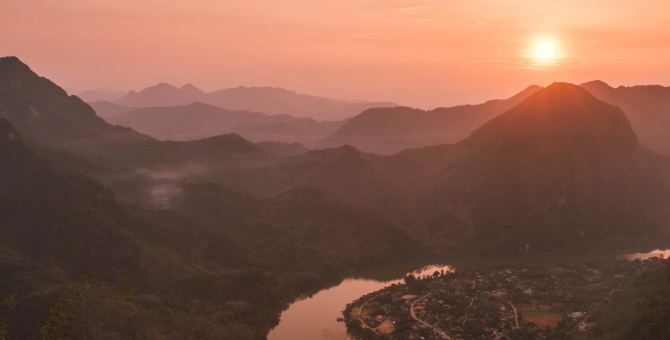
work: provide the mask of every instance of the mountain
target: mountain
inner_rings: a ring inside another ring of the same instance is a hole
[[[437,244],[457,244],[471,251],[493,254],[507,253],[580,251],[625,246],[666,244],[670,230],[670,165],[668,158],[653,153],[640,145],[623,111],[599,100],[582,88],[572,84],[556,83],[536,92],[514,107],[485,124],[459,143],[405,150],[391,156],[380,156],[361,152],[350,146],[314,151],[285,160],[275,168],[279,173],[274,181],[254,179],[267,188],[274,188],[263,181],[273,183],[278,191],[300,183],[309,183],[386,215]]]
[[[552,252],[581,251],[612,246],[653,245],[667,241],[670,224],[670,161],[642,147],[622,110],[599,100],[577,85],[556,83],[529,96],[512,108],[485,124],[458,143],[403,150],[393,155],[385,156],[363,152],[351,146],[312,151],[287,157],[263,157],[252,153],[246,161],[230,160],[213,153],[203,157],[191,156],[198,148],[172,156],[169,166],[195,166],[199,172],[190,172],[187,177],[220,183],[236,189],[272,197],[288,190],[307,186],[319,188],[339,199],[377,212],[402,225],[411,232],[438,247],[447,245],[467,248],[471,251],[496,254],[526,252]],[[145,162],[154,157],[138,148],[138,161]],[[117,189],[121,183],[109,183]],[[123,152],[125,158],[134,152]],[[175,154],[171,151],[155,155]]]
[[[320,188],[341,198],[357,205],[380,212],[394,220],[408,220],[418,216],[416,207],[404,185],[388,174],[383,164],[379,162],[380,156],[364,153],[350,146],[324,150],[317,150],[291,157],[287,157],[269,165],[269,170],[248,173],[249,189],[268,195],[282,192],[291,188],[306,186],[312,186]],[[243,177],[239,181],[244,182]]]
[[[377,107],[393,107],[398,105],[390,102],[371,102],[351,103],[315,96],[301,94],[280,88],[262,87],[240,87],[221,90],[210,93],[206,93],[189,84],[179,88],[164,83],[137,92],[131,91],[125,96],[112,102],[119,105],[133,107],[160,107],[181,106],[199,102],[235,111],[245,111],[260,112],[270,115],[288,115],[296,117],[308,117],[319,121],[324,120],[342,120],[353,116],[367,109]]]
[[[184,164],[197,164],[220,169],[266,160],[272,158],[272,154],[262,147],[247,140],[236,134],[227,134],[199,140],[185,142],[163,141],[150,141],[121,146],[107,152],[105,157],[115,163],[129,166],[133,168],[167,168],[178,167]]]
[[[108,122],[131,128],[160,140],[170,140],[179,141],[200,139],[228,133],[237,133],[249,140],[257,142],[263,141],[296,142],[307,144],[313,143],[331,134],[346,122],[344,121],[333,122],[329,121],[318,122],[310,118],[297,118],[287,115],[278,115],[270,116],[263,113],[246,111],[230,111],[219,107],[197,102],[188,105],[169,107],[157,107],[132,109],[105,102],[91,103],[96,110],[105,114]],[[118,114],[112,115],[113,110]]]
[[[90,149],[96,146],[112,143],[131,143],[150,140],[153,138],[138,133],[128,128],[110,125],[101,118],[97,116],[94,110],[76,96],[68,96],[65,91],[47,79],[40,77],[18,59],[14,57],[2,57],[0,61],[0,117],[7,119],[23,136],[34,142],[51,147],[74,147],[80,149]]]
[[[650,152],[640,145],[623,111],[599,100],[582,88],[570,84],[556,83],[536,93],[520,104],[481,127],[443,156],[411,176],[407,181],[416,185],[414,190],[426,193],[421,202],[435,219],[431,223],[433,229],[471,238],[480,249],[494,253],[511,252],[529,247],[536,250],[553,251],[594,247],[601,245],[621,246],[667,239],[670,225],[670,190],[667,159]],[[409,153],[392,160],[399,164]]]
[[[348,144],[367,152],[382,154],[391,154],[404,149],[415,148],[432,145],[454,143],[466,137],[474,130],[486,122],[516,105],[542,88],[538,86],[531,86],[518,94],[506,100],[494,100],[478,105],[467,105],[448,108],[440,108],[429,111],[405,107],[369,109],[352,118],[330,136],[316,145],[321,148],[334,147]]]
[[[670,155],[670,112],[670,88],[657,85],[636,86],[628,87],[621,86],[614,88],[601,81],[593,81],[579,85],[601,100],[620,107],[624,110],[640,140],[640,143],[659,153]]]

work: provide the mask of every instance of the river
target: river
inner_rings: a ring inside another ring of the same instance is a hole
[[[364,271],[342,281],[339,285],[322,290],[311,296],[294,302],[289,308],[282,313],[279,325],[269,333],[268,340],[350,340],[346,332],[346,324],[337,321],[347,304],[362,296],[401,281],[407,275],[411,273],[418,276],[431,275],[436,271],[451,271],[454,267],[461,268],[484,263],[482,260],[464,262],[456,260],[449,264],[443,263],[427,263],[407,262],[377,267],[370,270]],[[580,255],[570,257],[534,258],[498,258],[486,261],[486,263],[555,263],[561,261],[566,263],[584,261],[586,256]],[[644,259],[656,256],[662,256],[666,258],[670,255],[670,250],[655,250],[650,252],[634,253],[619,255],[614,254],[588,255],[588,259],[601,259],[612,258],[632,260],[637,259]]]

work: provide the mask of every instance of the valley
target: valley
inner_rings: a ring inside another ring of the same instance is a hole
[[[252,112],[250,107],[221,108],[208,104],[186,103],[197,89],[162,86],[125,98],[123,103],[106,106],[121,111],[121,104],[154,105],[165,89],[176,106],[145,107],[119,113],[114,119],[147,119],[140,131],[108,123],[90,106],[39,75],[15,57],[0,58],[0,276],[0,299],[18,298],[6,320],[8,339],[38,339],[43,322],[62,296],[87,297],[70,328],[62,330],[78,338],[197,339],[280,339],[280,314],[294,302],[329,287],[336,287],[364,270],[411,261],[443,262],[462,257],[520,256],[533,257],[596,253],[618,248],[664,249],[670,242],[670,159],[641,145],[623,110],[601,101],[580,86],[558,82],[544,88],[530,87],[511,99],[429,113],[400,108],[373,108],[338,123]],[[362,119],[370,124],[387,110],[397,111],[399,117],[428,117],[423,123],[387,125],[389,132],[410,126],[431,127],[447,139],[434,139],[430,134],[419,144],[390,143],[382,137],[378,155],[347,144],[317,150],[302,144],[307,139],[315,145]],[[116,296],[68,289],[85,285],[87,275],[107,271],[124,272],[133,288],[121,311],[115,311]],[[200,118],[200,128],[211,127],[210,131],[189,135],[160,132]],[[251,139],[227,130],[255,121],[263,132]],[[347,291],[347,304],[365,290],[382,288],[376,283]],[[279,122],[283,136],[267,134],[261,127]],[[252,93],[291,95],[275,89],[254,89]],[[452,126],[460,135],[447,137],[446,126]],[[381,282],[401,279],[406,270]],[[213,118],[219,119],[224,128],[210,125]]]

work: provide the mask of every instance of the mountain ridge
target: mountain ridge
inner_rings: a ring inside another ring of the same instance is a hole
[[[604,101],[620,107],[623,109],[640,139],[641,143],[655,151],[670,156],[670,141],[667,137],[670,133],[670,87],[664,87],[660,85],[654,85],[620,86],[615,88],[601,81],[592,81],[580,85],[598,98]]]
[[[49,80],[36,74],[16,57],[2,57],[0,61],[0,116],[10,121],[16,130],[30,140],[46,146],[60,145],[64,147],[73,147],[82,150],[90,149],[100,145],[112,143],[130,143],[141,141],[151,140],[151,137],[137,133],[131,129],[110,125],[97,115],[93,109],[76,96],[69,96],[65,91]]]
[[[316,141],[330,134],[342,125],[344,121],[337,122],[325,121],[318,122],[308,117],[297,118],[287,115],[268,115],[259,112],[243,111],[232,111],[215,106],[198,102],[180,106],[136,108],[122,107],[106,102],[90,103],[95,108],[106,115],[105,119],[110,123],[128,127],[151,136],[160,140],[173,140],[177,141],[194,140],[229,133],[237,133],[254,142],[267,141],[290,142],[298,142],[304,144],[312,144]]]
[[[143,89],[139,92],[131,91],[125,96],[112,102],[116,104],[131,107],[159,107],[187,105],[196,102],[200,102],[234,111],[243,111],[262,112],[269,115],[287,114],[296,117],[308,117],[318,120],[341,120],[355,115],[368,108],[382,106],[382,107],[397,106],[397,104],[388,102],[376,102],[348,103],[332,99],[310,95],[300,94],[294,91],[276,87],[247,87],[241,86],[207,93],[190,84],[184,86],[180,88],[164,83]]]
[[[381,154],[392,154],[405,149],[422,147],[431,145],[455,143],[466,137],[472,131],[491,119],[517,104],[542,87],[532,85],[506,100],[490,100],[484,103],[476,105],[465,105],[447,108],[439,108],[427,111],[405,107],[370,109],[351,119],[333,134],[316,145],[321,148],[338,146],[348,144],[355,146],[365,151]]]

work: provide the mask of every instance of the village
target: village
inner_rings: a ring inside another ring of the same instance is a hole
[[[628,261],[624,260],[574,265],[563,265],[543,268],[518,266],[493,268],[480,271],[436,272],[429,276],[417,277],[410,275],[405,278],[403,283],[395,284],[362,297],[347,306],[343,317],[351,336],[357,339],[410,339],[415,340],[438,339],[486,339],[497,340],[530,339],[563,339],[581,332],[593,331],[598,325],[590,316],[595,308],[607,305],[631,277],[640,272],[659,259]]]

